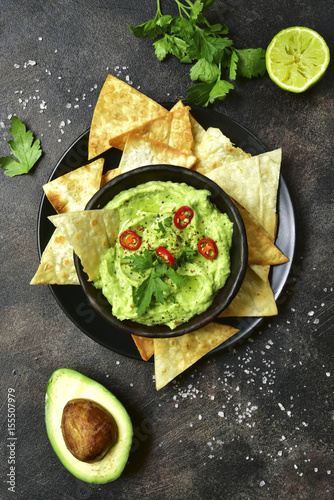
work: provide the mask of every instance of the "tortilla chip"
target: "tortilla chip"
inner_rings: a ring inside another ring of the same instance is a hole
[[[51,237],[42,255],[38,269],[30,283],[32,285],[37,284],[41,284],[45,285],[49,284],[70,285],[78,285],[79,281],[74,264],[73,255],[73,249],[66,239],[61,230],[57,228]]]
[[[264,281],[268,281],[270,269],[270,265],[250,265],[251,269]]]
[[[99,190],[101,182],[104,159],[99,159],[94,162],[76,169],[53,180],[43,186],[44,192],[58,214],[69,212],[84,210],[85,206],[95,193]]]
[[[251,157],[250,153],[245,153],[242,149],[234,146],[228,137],[227,137],[217,128],[210,127],[203,134],[197,135],[196,140],[194,140],[193,149],[193,153],[198,157],[198,161],[195,167],[196,170],[205,175],[214,169],[236,161]]]
[[[192,151],[194,154],[194,145],[199,144],[203,139],[203,135],[205,134],[205,130],[197,121],[190,112],[189,117],[190,121],[193,140],[192,147]],[[184,108],[185,106],[181,100],[180,100],[172,107],[171,111]]]
[[[109,140],[109,144],[113,147],[123,150],[127,139],[128,135],[133,133],[146,139],[158,140],[174,148],[186,153],[191,154],[191,148],[193,140],[189,115],[189,107],[184,107],[180,109],[176,109],[161,117],[156,118],[130,131],[128,131],[119,136],[113,138]]]
[[[118,167],[107,171],[102,177],[101,182],[101,187],[102,187],[108,182],[114,178],[115,176],[119,175]]]
[[[144,361],[147,361],[153,356],[154,352],[154,340],[151,338],[134,335],[132,335],[132,337],[141,356]]]
[[[148,139],[143,138],[132,133],[128,138],[123,152],[119,166],[117,169],[117,175],[121,174],[139,167],[143,166],[159,164],[167,164],[181,166],[187,168],[191,168],[195,163],[197,158],[191,154],[184,153],[168,145],[156,140]]]
[[[258,225],[254,218],[239,204],[236,201],[235,203],[242,218],[245,226],[248,248],[248,265],[262,265],[260,266],[282,264],[288,262],[289,260],[274,244],[266,233],[266,231]]]
[[[272,316],[278,314],[277,308],[273,292],[268,281],[264,281],[249,267],[247,267],[246,274],[238,293],[229,306],[221,313],[219,317],[251,317]]]
[[[168,114],[168,110],[126,83],[109,74],[102,88],[95,108],[91,125],[88,147],[88,158],[91,159],[102,153],[110,148],[109,140],[126,132],[131,130],[156,117]]]
[[[88,281],[93,281],[99,278],[99,266],[101,259],[108,248],[114,245],[118,233],[119,225],[119,221],[118,212],[113,210],[105,210],[92,210],[68,213],[48,217],[54,225],[59,228],[80,259],[84,270],[88,276]]]
[[[183,372],[206,354],[221,344],[236,333],[238,330],[231,326],[218,323],[211,323],[198,330],[178,337],[155,339],[154,340],[155,371],[156,387],[157,391],[167,384],[178,375]]]
[[[259,155],[221,166],[206,174],[210,179],[214,181],[232,198],[242,205],[269,234],[273,242],[276,231],[276,209],[281,161],[281,149],[276,149]]]

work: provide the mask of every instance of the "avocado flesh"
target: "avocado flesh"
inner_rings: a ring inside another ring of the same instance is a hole
[[[130,418],[124,407],[114,395],[99,383],[72,369],[60,368],[51,375],[47,388],[45,407],[45,418],[47,434],[53,449],[62,463],[74,476],[83,481],[91,483],[106,483],[117,479],[122,472],[127,462],[132,443],[133,430]],[[102,406],[111,413],[117,423],[118,435],[116,442],[108,452],[100,461],[93,463],[83,462],[75,458],[66,446],[61,429],[61,424],[63,409],[68,401],[77,398],[82,398],[94,401]]]

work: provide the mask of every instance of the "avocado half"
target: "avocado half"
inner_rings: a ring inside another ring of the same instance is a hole
[[[133,428],[130,418],[124,407],[114,395],[99,383],[72,369],[60,368],[52,374],[48,382],[45,406],[45,418],[47,434],[53,449],[62,463],[74,476],[83,481],[91,483],[107,483],[118,478],[126,465],[132,444]],[[64,440],[61,425],[63,410],[67,402],[78,398],[84,398],[98,403],[112,415],[117,425],[118,433],[116,442],[102,459],[94,463],[89,463],[78,460],[68,449]]]

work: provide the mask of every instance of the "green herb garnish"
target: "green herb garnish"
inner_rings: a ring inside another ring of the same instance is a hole
[[[181,256],[179,260],[180,265],[183,265],[189,262],[190,264],[194,259],[194,258],[197,253],[197,251],[187,246],[186,245],[185,249],[181,255]]]
[[[31,131],[26,129],[26,127],[18,117],[15,116],[12,118],[10,132],[13,138],[13,140],[8,141],[12,154],[16,157],[18,161],[9,156],[0,157],[0,167],[5,170],[5,175],[12,177],[19,175],[28,173],[35,164],[42,154],[42,151],[39,140],[35,140]]]
[[[159,233],[165,233],[166,231],[166,230],[162,222],[158,222],[158,226],[159,227],[155,228],[155,232],[156,231]]]
[[[166,277],[172,280],[176,284],[182,286],[185,284],[183,278],[170,266],[161,258],[146,249],[142,254],[136,254],[132,256],[123,258],[123,262],[133,266],[133,271],[141,273],[150,270],[149,274],[135,291],[134,296],[134,303],[137,308],[138,317],[142,316],[150,305],[154,297],[157,302],[164,303],[164,302],[168,296],[169,287],[163,279]]]
[[[219,23],[211,24],[204,15],[212,6],[216,0],[197,0],[193,2],[189,0],[175,0],[179,10],[179,15],[175,17],[161,14],[160,0],[157,0],[157,10],[154,18],[137,26],[128,26],[131,33],[140,38],[148,36],[152,40],[157,39],[153,44],[157,58],[162,61],[169,55],[175,56],[183,63],[193,64],[190,70],[190,78],[195,84],[186,90],[188,96],[186,101],[190,104],[198,104],[205,107],[225,99],[230,90],[234,89],[233,81],[239,76],[249,78],[262,76],[266,73],[265,52],[262,48],[235,49],[233,42],[228,36],[228,28]],[[223,78],[223,70],[225,72],[229,81]]]

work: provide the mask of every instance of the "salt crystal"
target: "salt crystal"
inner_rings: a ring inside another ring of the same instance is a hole
[[[265,481],[262,480],[259,484],[260,487],[263,487],[265,485]]]
[[[14,64],[14,68],[16,69],[20,68],[20,65],[18,64]]]
[[[29,67],[27,66],[32,66],[36,65],[36,61],[32,60],[28,60],[28,61],[24,63],[24,68]]]

